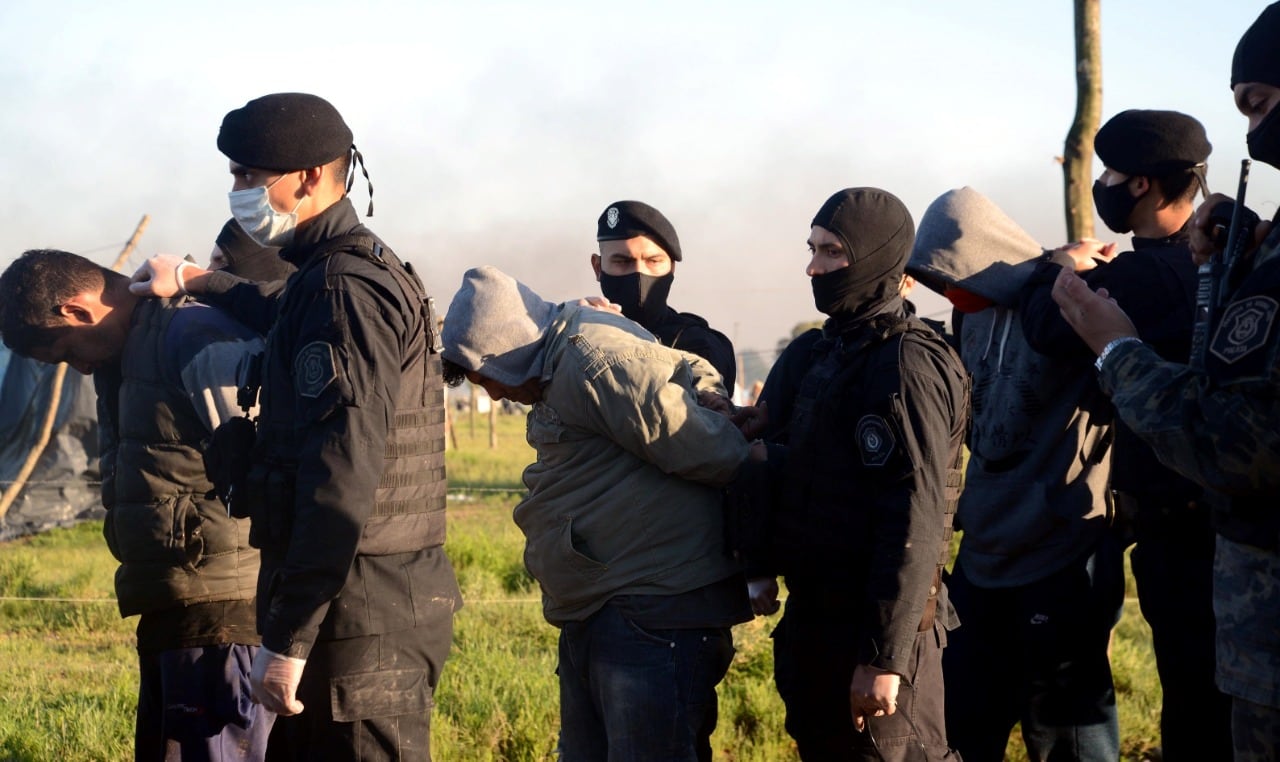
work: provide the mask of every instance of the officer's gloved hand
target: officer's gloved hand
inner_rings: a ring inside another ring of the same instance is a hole
[[[270,711],[283,716],[295,715],[303,712],[304,706],[296,697],[297,688],[307,660],[279,655],[262,646],[254,657],[251,673],[252,698]]]
[[[129,287],[132,294],[165,298],[181,295],[187,293],[187,278],[203,275],[207,272],[181,257],[171,254],[159,254],[149,258],[132,275]],[[184,277],[184,270],[188,271]]]

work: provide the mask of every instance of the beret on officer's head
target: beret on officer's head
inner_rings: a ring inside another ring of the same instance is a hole
[[[851,264],[865,263],[870,259],[882,260],[888,268],[901,272],[911,251],[915,236],[915,226],[910,214],[901,200],[887,191],[872,187],[860,187],[841,190],[829,197],[812,220],[811,226],[819,226],[829,231],[842,241]]]
[[[1095,150],[1105,166],[1127,175],[1154,176],[1191,168],[1203,163],[1208,157],[1212,149],[1202,124],[1194,118],[1180,112],[1159,110],[1127,110],[1114,116],[1101,127],[1095,137]]]
[[[1240,39],[1233,57],[1230,87],[1234,88],[1238,83],[1256,82],[1280,87],[1280,3],[1271,3],[1260,15]]]
[[[673,261],[681,261],[682,257],[679,240],[674,228],[668,219],[654,207],[639,201],[625,200],[610,204],[598,219],[597,241],[624,240],[640,236],[646,236],[664,250]]]
[[[327,101],[317,96],[303,93],[275,93],[249,101],[245,106],[227,113],[222,122],[217,141],[218,149],[234,162],[247,167],[279,171],[299,170],[328,164],[353,148],[353,134],[336,109]]]

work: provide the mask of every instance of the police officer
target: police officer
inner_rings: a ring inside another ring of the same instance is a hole
[[[1129,110],[1112,117],[1098,132],[1094,143],[1105,168],[1092,190],[1101,219],[1115,233],[1133,232],[1133,250],[1100,262],[1095,256],[1111,256],[1116,245],[1091,242],[1056,249],[1037,267],[1021,291],[1022,328],[1029,344],[1041,354],[1091,364],[1095,356],[1070,328],[1050,294],[1061,268],[1076,270],[1093,289],[1105,287],[1134,321],[1139,334],[1163,359],[1184,364],[1189,360],[1196,293],[1196,266],[1191,257],[1189,223],[1211,146],[1200,123],[1192,117],[1173,111]],[[1214,619],[1212,605],[1213,532],[1199,486],[1160,464],[1154,451],[1121,420],[1116,422],[1111,481],[1118,515],[1117,526],[1125,541],[1137,541],[1130,558],[1142,612],[1150,625],[1163,696],[1161,728],[1165,762],[1230,758],[1230,700],[1214,686]]]
[[[731,341],[721,333],[711,328],[706,320],[695,314],[677,312],[667,305],[667,298],[674,280],[675,263],[682,260],[681,246],[674,227],[660,211],[644,202],[625,200],[613,203],[599,216],[597,227],[598,254],[591,254],[591,264],[604,296],[621,307],[623,314],[656,336],[663,345],[686,351],[706,359],[721,374],[726,392],[732,397],[736,376],[736,358]]]
[[[251,284],[221,271],[209,272],[166,256],[151,259],[135,276],[135,290],[157,293],[179,290],[198,293],[265,330],[272,314],[279,314],[267,340],[257,441],[244,491],[252,523],[251,541],[262,550],[257,621],[264,645],[253,665],[253,697],[281,715],[271,739],[273,758],[429,759],[429,719],[433,692],[448,653],[459,592],[442,544],[445,536],[445,484],[443,462],[443,390],[434,322],[421,282],[380,240],[360,223],[345,191],[353,160],[362,161],[349,129],[332,105],[315,95],[281,92],[256,99],[224,116],[217,147],[230,159],[232,213],[258,244],[282,246],[281,256],[299,269],[287,283]]]
[[[768,529],[767,566],[785,576],[789,592],[784,615],[774,634],[776,683],[787,708],[786,726],[804,760],[944,758],[949,753],[944,720],[941,654],[947,631],[957,623],[938,575],[949,551],[950,528],[958,494],[961,447],[967,420],[967,379],[957,356],[933,330],[905,312],[899,288],[914,236],[913,220],[899,199],[877,188],[852,188],[838,192],[825,202],[812,221],[808,269],[816,307],[829,317],[824,326],[799,336],[782,354],[765,383],[767,467],[780,502]]]
[[[1091,291],[1085,282],[1064,269],[1052,290],[1065,318],[1097,355],[1100,383],[1129,427],[1160,453],[1162,461],[1206,488],[1218,537],[1214,565],[1214,610],[1217,617],[1217,685],[1232,698],[1232,738],[1236,762],[1275,759],[1280,752],[1280,510],[1280,373],[1280,227],[1271,222],[1245,226],[1243,253],[1235,263],[1238,276],[1227,280],[1222,305],[1213,324],[1201,323],[1204,352],[1193,365],[1166,361],[1144,339],[1117,303]],[[1280,3],[1269,5],[1239,41],[1232,64],[1231,85],[1238,109],[1249,119],[1248,148],[1252,158],[1280,168]],[[1222,196],[1214,195],[1197,210],[1191,221],[1192,251],[1202,262],[1215,253],[1210,221],[1221,216]]]

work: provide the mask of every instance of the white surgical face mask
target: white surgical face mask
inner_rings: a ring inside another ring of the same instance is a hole
[[[292,211],[288,213],[277,212],[272,206],[267,191],[282,179],[283,175],[270,184],[242,190],[229,192],[229,198],[231,213],[246,233],[262,246],[285,246],[291,243],[297,220],[296,212],[302,201],[300,198]]]

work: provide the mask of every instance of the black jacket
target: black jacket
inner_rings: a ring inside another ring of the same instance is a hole
[[[425,614],[436,605],[456,607],[459,596],[449,563],[439,548],[444,539],[443,394],[438,358],[429,350],[434,332],[418,279],[359,222],[349,200],[343,199],[298,230],[296,240],[280,254],[300,269],[282,284],[251,284],[215,272],[209,281],[210,299],[246,320],[270,320],[274,307],[279,311],[268,335],[262,383],[261,412],[249,486],[253,522],[251,540],[262,549],[263,570],[258,583],[259,624],[264,646],[275,652],[304,659],[315,641],[398,631],[433,619]]]
[[[732,397],[736,376],[736,357],[731,341],[723,334],[710,327],[706,320],[692,313],[681,313],[668,308],[666,317],[659,323],[644,326],[664,345],[694,354],[708,361],[720,374],[728,394]]]
[[[1132,319],[1140,337],[1164,359],[1180,363],[1188,362],[1194,318],[1197,269],[1191,258],[1188,233],[1181,232],[1165,239],[1133,238],[1134,249],[1081,274],[1092,289],[1104,287]],[[1154,452],[1121,421],[1117,421],[1112,459],[1112,488],[1139,498],[1156,509],[1172,503],[1186,504],[1200,495],[1200,488],[1159,463]],[[1020,294],[1023,332],[1032,348],[1044,355],[1062,358],[1077,357],[1081,363],[1092,363],[1095,356],[1062,317],[1050,291],[1061,267],[1046,261],[1039,264]]]
[[[936,333],[915,318],[907,318],[898,307],[839,331],[811,331],[792,341],[772,370],[761,394],[769,410],[769,462],[780,498],[773,519],[772,561],[793,592],[852,591],[856,610],[832,615],[852,616],[862,634],[857,645],[860,662],[908,674],[903,660],[909,658],[941,564],[945,562],[959,484],[960,455],[968,417],[967,377],[957,356]],[[954,613],[944,604],[938,614],[945,627],[954,626]]]

